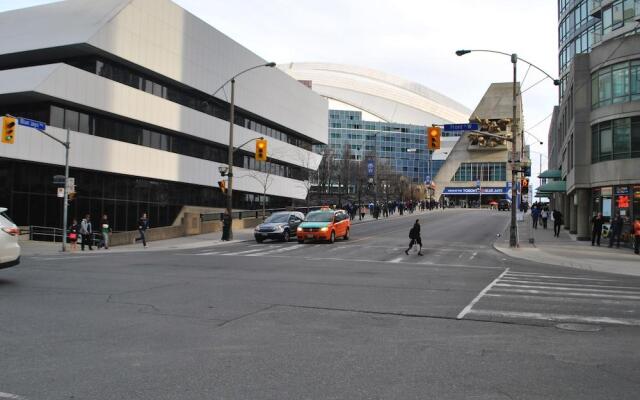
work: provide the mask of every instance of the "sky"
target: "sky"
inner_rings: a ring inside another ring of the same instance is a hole
[[[294,62],[330,62],[355,65],[380,70],[421,84],[452,98],[473,110],[491,82],[511,82],[512,66],[507,56],[485,53],[473,53],[460,57],[455,55],[456,49],[488,49],[517,54],[555,77],[558,73],[557,44],[557,0],[234,0],[173,0],[178,4],[265,59],[279,63]],[[545,76],[533,68],[528,71],[526,63],[518,62],[518,79],[523,80],[525,128],[545,144],[540,145],[534,137],[527,135],[527,143],[532,145],[533,176],[537,176],[541,156],[543,171],[546,167],[547,137],[551,113],[558,100],[558,90],[548,78],[526,91]],[[51,0],[0,0],[0,11],[53,2]]]

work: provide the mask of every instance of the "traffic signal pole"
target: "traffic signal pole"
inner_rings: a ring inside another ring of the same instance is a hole
[[[228,160],[228,170],[227,174],[228,178],[227,197],[227,206],[226,210],[230,219],[228,241],[233,240],[232,226],[233,220],[232,215],[233,203],[232,205],[233,177],[233,158],[234,150],[233,146],[234,130],[234,123],[235,125],[234,117],[235,109],[234,105],[235,87],[235,78],[231,78],[230,106],[229,127]]]
[[[511,55],[511,61],[513,65],[512,110],[512,121],[511,126],[512,138],[512,154],[511,159],[512,170],[511,183],[512,181],[511,195],[512,199],[511,210],[510,241],[510,247],[518,247],[516,212],[515,204],[517,197],[515,158],[517,150],[516,136],[517,134],[517,105],[516,101],[517,95],[516,87],[517,83],[517,62],[518,58],[516,53]]]

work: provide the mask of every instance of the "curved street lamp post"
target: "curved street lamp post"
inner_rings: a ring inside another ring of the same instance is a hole
[[[510,239],[510,247],[518,247],[516,212],[514,205],[517,197],[516,176],[518,171],[516,167],[515,156],[517,149],[516,139],[517,131],[517,105],[516,101],[517,97],[517,62],[519,60],[533,67],[551,79],[556,86],[560,85],[560,80],[553,77],[537,66],[524,59],[518,57],[516,53],[511,54],[504,52],[492,50],[457,50],[455,55],[460,56],[473,52],[486,52],[499,54],[509,56],[513,65],[512,110],[512,121],[511,126],[512,136],[509,140],[512,144],[512,156],[513,160],[510,160],[512,167],[512,174],[511,181],[512,185],[511,192],[512,201],[511,208]]]
[[[217,90],[212,93],[212,97],[230,82],[231,84],[230,103],[229,126],[228,159],[226,174],[228,176],[227,193],[227,203],[226,210],[229,216],[231,222],[229,228],[229,234],[228,239],[233,240],[232,225],[232,212],[233,206],[232,202],[233,176],[233,155],[235,150],[233,146],[233,135],[235,112],[235,79],[239,76],[252,70],[263,67],[267,67],[272,68],[276,66],[276,62],[270,62],[268,63],[260,64],[246,69],[236,74],[222,84]],[[250,142],[251,140],[243,144],[244,145]]]

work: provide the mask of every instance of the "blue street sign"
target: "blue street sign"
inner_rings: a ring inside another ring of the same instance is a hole
[[[429,184],[431,182],[431,178],[430,175],[427,175],[425,178],[425,184]]]
[[[479,127],[480,128],[478,123],[470,123],[466,124],[447,124],[443,125],[443,130],[446,131],[466,131],[479,130]]]
[[[34,128],[40,130],[46,130],[46,124],[43,122],[35,120],[27,119],[28,118],[19,117],[18,120],[18,124],[20,125],[29,127]]]

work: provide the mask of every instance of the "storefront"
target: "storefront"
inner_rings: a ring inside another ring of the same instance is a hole
[[[634,185],[626,185],[602,187],[592,189],[592,215],[601,212],[606,221],[609,222],[613,216],[619,213],[621,217],[626,221],[623,230],[623,234],[629,232],[633,222],[636,217],[640,216],[640,184]]]
[[[442,194],[444,203],[450,206],[460,207],[477,208],[480,204],[484,207],[488,207],[493,202],[497,202],[502,199],[506,199],[510,193],[507,187],[484,187],[480,188],[466,187],[445,187]]]

